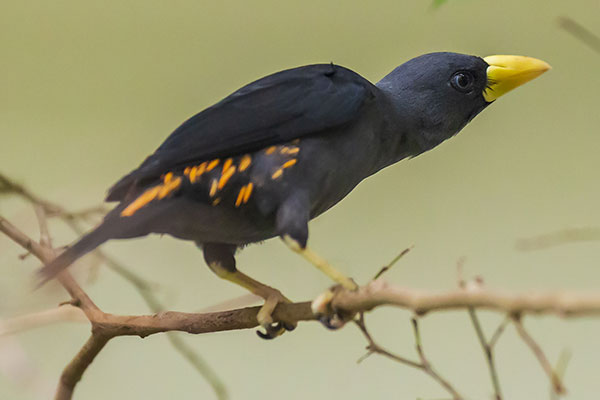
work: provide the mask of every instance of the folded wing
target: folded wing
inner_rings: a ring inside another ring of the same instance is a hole
[[[352,122],[360,116],[361,112],[374,97],[377,88],[359,75],[345,68],[331,64],[319,64],[301,67],[280,72],[251,83],[235,92],[221,101],[190,118],[174,131],[157,150],[136,169],[121,179],[110,189],[107,197],[107,201],[121,201],[130,193],[158,179],[163,174],[193,163],[255,151],[265,147],[286,142],[309,135],[320,134]]]

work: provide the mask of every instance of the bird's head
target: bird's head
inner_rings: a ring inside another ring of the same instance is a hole
[[[426,54],[413,59],[398,67],[376,85],[391,96],[394,106],[410,124],[407,131],[420,133],[416,139],[425,151],[457,133],[473,118],[496,99],[513,89],[535,78],[551,68],[543,61],[531,57],[498,55],[483,58],[461,54],[444,52]]]

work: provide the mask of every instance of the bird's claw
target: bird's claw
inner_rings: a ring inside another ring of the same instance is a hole
[[[274,323],[266,323],[260,324],[264,330],[264,332],[260,330],[255,331],[260,338],[268,340],[273,339],[281,335],[287,331],[291,331],[295,329],[297,325],[292,323],[284,322],[278,322]]]
[[[311,304],[311,309],[318,319],[327,329],[334,330],[342,328],[346,323],[354,318],[355,313],[349,313],[345,311],[337,309],[331,304],[337,290],[341,290],[341,287],[336,286],[319,295]]]
[[[287,331],[291,331],[296,328],[297,324],[283,321],[278,322],[274,322],[271,315],[278,303],[287,302],[287,303],[291,302],[277,291],[273,296],[269,297],[265,301],[265,303],[257,315],[257,319],[264,331],[258,330],[256,331],[257,335],[263,339],[273,339],[281,335]]]
[[[283,327],[282,323],[278,322],[276,323],[266,324],[262,325],[264,332],[260,330],[255,331],[260,338],[268,340],[273,339],[281,335],[285,332],[285,328]]]
[[[335,330],[339,329],[343,327],[347,321],[344,321],[338,314],[335,314],[331,315],[322,315],[318,317],[318,318],[322,325],[331,330]]]

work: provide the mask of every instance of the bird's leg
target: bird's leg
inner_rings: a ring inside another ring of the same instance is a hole
[[[299,254],[342,287],[349,290],[355,290],[359,288],[354,281],[347,277],[306,246],[308,238],[309,204],[307,196],[302,193],[297,193],[281,204],[277,211],[276,222],[278,231],[282,239],[290,249]],[[333,293],[331,289],[316,298],[312,303],[311,307],[313,312],[320,317],[320,321],[327,327],[333,329],[341,328],[347,320],[352,318],[352,315],[342,315],[331,307],[331,302],[333,298]]]
[[[255,280],[240,271],[231,272],[223,271],[221,266],[217,263],[213,263],[208,266],[222,278],[241,286],[258,296],[262,297],[265,301],[257,315],[257,319],[260,325],[265,329],[265,333],[258,331],[259,336],[265,339],[271,339],[281,335],[287,330],[293,330],[296,324],[282,323],[274,323],[271,315],[278,303],[290,303],[291,301],[284,296],[280,291]]]
[[[294,252],[298,253],[337,283],[350,290],[357,290],[357,285],[349,278],[344,275],[306,246],[308,238],[309,202],[305,193],[297,193],[281,204],[277,211],[276,220],[277,229],[282,239]]]
[[[344,326],[347,321],[353,318],[353,315],[346,315],[332,308],[331,303],[334,296],[334,291],[336,287],[351,290],[357,290],[358,286],[351,278],[347,277],[306,246],[302,247],[299,243],[289,236],[285,235],[283,239],[290,249],[304,257],[308,261],[328,276],[339,285],[326,291],[318,296],[312,301],[311,306],[313,313],[319,316],[319,319],[323,325],[330,329],[338,329]]]
[[[350,290],[355,290],[359,287],[353,280],[343,274],[316,253],[306,246],[302,247],[300,243],[287,235],[283,235],[283,239],[287,246],[295,252],[299,254],[334,281],[343,287]]]
[[[219,277],[241,286],[265,300],[264,304],[259,311],[257,315],[257,322],[264,328],[265,332],[257,331],[257,334],[264,339],[271,339],[281,335],[287,330],[292,331],[296,326],[296,324],[284,322],[274,323],[271,315],[278,303],[291,303],[280,291],[255,280],[247,275],[237,270],[234,256],[235,246],[211,243],[202,245],[205,259],[210,269]]]

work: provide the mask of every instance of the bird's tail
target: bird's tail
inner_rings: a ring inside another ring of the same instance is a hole
[[[112,233],[111,224],[106,221],[82,237],[76,242],[48,264],[42,267],[38,272],[40,286],[53,278],[73,263],[78,259],[113,237]]]

